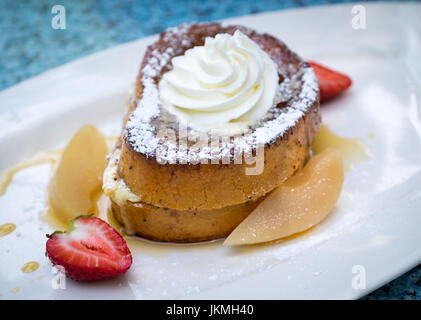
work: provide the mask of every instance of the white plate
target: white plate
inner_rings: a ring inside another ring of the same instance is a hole
[[[421,209],[421,65],[420,60],[421,6],[416,4],[366,4],[367,29],[355,31],[351,26],[351,5],[331,6],[269,13],[228,20],[275,34],[305,58],[316,60],[343,71],[353,77],[354,85],[348,93],[323,107],[323,119],[337,134],[362,138],[372,148],[373,158],[357,166],[346,174],[344,189],[336,210],[326,221],[309,233],[286,242],[249,249],[230,249],[217,245],[177,246],[143,245],[134,250],[134,265],[124,276],[108,281],[84,284],[67,280],[65,290],[54,290],[51,285],[53,277],[50,264],[44,255],[45,235],[52,229],[37,218],[45,210],[46,192],[50,169],[48,164],[31,168],[17,174],[7,192],[0,200],[0,224],[13,221],[17,226],[16,231],[0,240],[0,297],[42,299],[85,298],[235,298],[358,298],[406,271],[421,261],[420,233]],[[95,124],[110,137],[119,133],[127,89],[135,77],[145,47],[157,37],[149,37],[89,56],[40,75],[0,93],[0,169],[7,168],[39,151],[51,150],[64,145],[80,126],[87,123]],[[351,282],[354,276],[352,267],[362,265],[366,272],[366,290],[353,289]],[[24,274],[19,270],[26,261],[40,262],[40,268],[32,274]]]

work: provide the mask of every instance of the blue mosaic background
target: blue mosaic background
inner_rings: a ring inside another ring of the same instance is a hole
[[[84,0],[61,1],[53,0],[24,1],[8,0],[0,0],[0,90],[6,88],[49,69],[78,58],[129,41],[149,35],[161,32],[168,27],[177,25],[184,22],[216,20],[236,16],[303,6],[351,2],[346,0],[289,0],[285,1],[265,0],[205,0],[199,1],[179,0],[175,1],[167,0],[160,1],[144,0],[136,1],[132,0],[110,1]],[[365,297],[362,299],[421,299],[421,264],[407,273]],[[66,7],[66,23],[68,27],[65,32],[51,29],[51,7],[60,3]]]

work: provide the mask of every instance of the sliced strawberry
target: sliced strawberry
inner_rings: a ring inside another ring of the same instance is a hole
[[[132,264],[132,258],[131,253],[125,241],[119,233],[107,223],[101,219],[82,216],[72,221],[72,228],[65,232],[56,232],[52,234],[46,244],[46,252],[51,261],[55,265],[60,265],[64,267],[67,276],[77,281],[99,280],[109,278],[126,272]]]
[[[342,73],[332,70],[313,61],[307,62],[312,66],[315,72],[316,76],[318,80],[320,92],[320,101],[322,102],[330,99],[349,88],[352,84],[352,80],[346,75]]]

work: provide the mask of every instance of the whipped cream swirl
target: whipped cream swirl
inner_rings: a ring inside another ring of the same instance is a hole
[[[172,58],[172,70],[165,73],[159,84],[159,92],[162,106],[181,121],[196,130],[207,132],[211,130],[224,134],[234,135],[240,132],[263,117],[276,102],[275,99],[279,88],[277,66],[268,55],[253,41],[238,30],[233,35],[222,34],[206,38],[204,46],[196,46],[186,51],[184,55]]]

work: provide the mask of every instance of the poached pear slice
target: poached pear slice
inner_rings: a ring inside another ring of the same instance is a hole
[[[340,152],[335,149],[329,148],[310,159],[304,168],[277,188],[260,204],[256,208],[228,237],[223,244],[227,246],[257,244],[283,238],[306,230],[321,222],[333,209],[341,192],[344,178],[344,172]]]
[[[100,191],[102,186],[102,177],[106,164],[106,156],[108,151],[106,139],[94,126],[83,126],[72,138],[63,153],[49,185],[49,197],[50,205],[56,216],[65,223],[80,215],[92,213],[95,204],[96,198]]]

